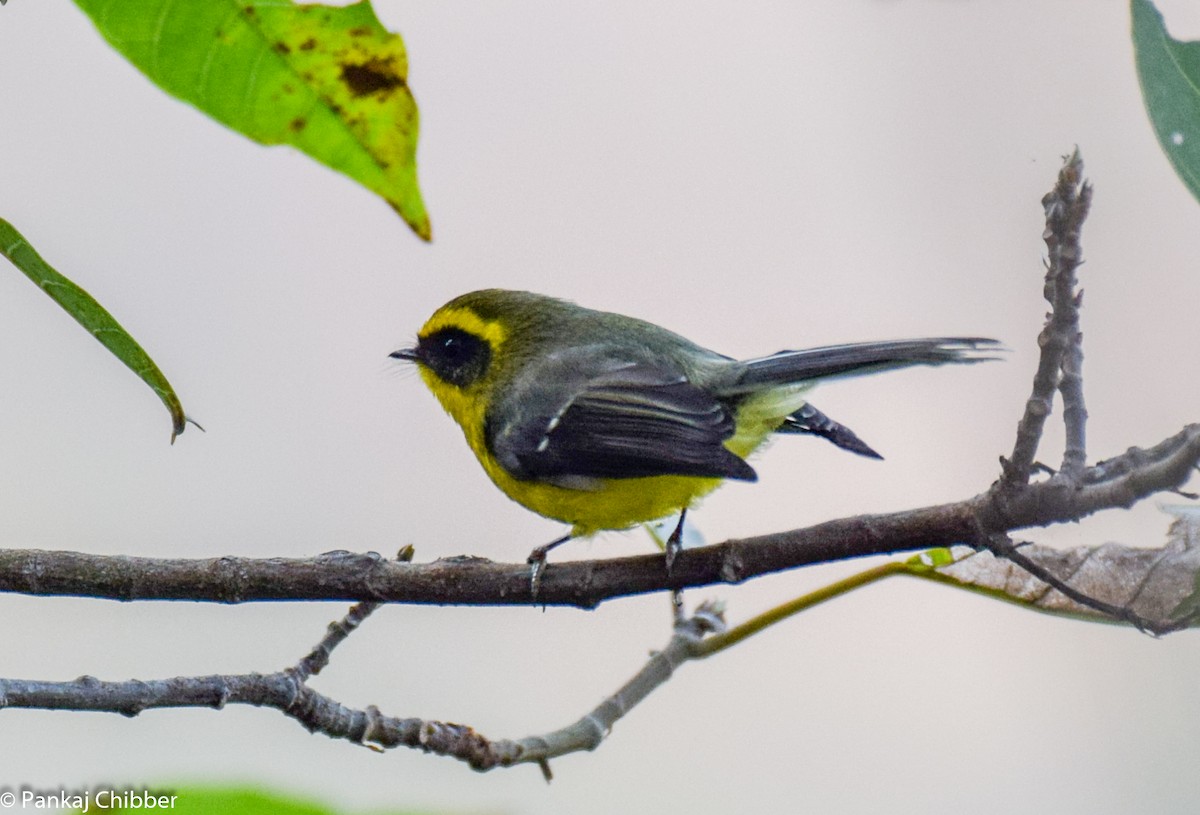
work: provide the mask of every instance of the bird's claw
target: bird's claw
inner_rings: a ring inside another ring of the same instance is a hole
[[[531,553],[526,562],[530,565],[530,583],[531,599],[536,601],[540,587],[541,579],[546,567],[546,552],[540,548]]]
[[[572,536],[567,534],[547,544],[532,550],[527,558],[527,563],[532,567],[530,578],[531,598],[536,601],[540,586],[541,579],[546,567],[548,553],[555,548],[570,540]]]

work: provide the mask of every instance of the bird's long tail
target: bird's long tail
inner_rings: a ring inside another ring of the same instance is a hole
[[[731,395],[759,390],[765,385],[799,384],[824,379],[859,375],[919,365],[936,365],[960,363],[974,363],[998,358],[995,354],[1005,349],[998,341],[985,338],[959,337],[945,337],[860,343],[822,347],[799,351],[784,351],[765,357],[744,361],[742,373],[732,385],[721,390]]]

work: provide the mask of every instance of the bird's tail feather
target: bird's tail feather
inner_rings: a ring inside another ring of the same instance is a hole
[[[783,385],[839,377],[854,376],[918,365],[937,365],[957,363],[974,363],[998,358],[995,354],[1005,349],[998,341],[985,338],[961,337],[946,337],[859,343],[823,347],[799,351],[785,351],[765,357],[743,361],[744,371],[731,386],[721,390],[731,395],[756,390],[765,385]]]
[[[776,432],[785,433],[800,433],[816,435],[826,439],[838,447],[869,458],[880,459],[884,458],[849,428],[832,419],[809,403],[805,403],[802,407],[786,417]]]

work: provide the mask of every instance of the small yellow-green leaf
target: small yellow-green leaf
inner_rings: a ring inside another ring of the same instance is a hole
[[[225,125],[263,144],[289,144],[382,196],[424,240],[431,238],[431,228],[417,183],[415,156],[418,132],[418,111],[407,81],[407,55],[401,38],[383,28],[368,0],[343,7],[293,4],[290,0],[206,0],[197,3],[172,0],[75,0],[111,45],[165,91],[189,103]]]
[[[912,556],[905,561],[906,565],[915,569],[937,569],[948,565],[954,562],[955,556],[949,548],[939,547],[920,552]]]
[[[1131,9],[1133,42],[1135,47],[1137,71],[1146,108],[1160,144],[1181,179],[1196,198],[1200,200],[1200,43],[1175,40],[1167,33],[1162,16],[1149,0],[1132,0]]]
[[[0,219],[0,254],[7,258],[147,384],[160,398],[170,413],[173,427],[172,440],[185,429],[187,419],[180,401],[170,384],[150,357],[124,328],[87,292],[47,264],[17,230],[7,221]]]

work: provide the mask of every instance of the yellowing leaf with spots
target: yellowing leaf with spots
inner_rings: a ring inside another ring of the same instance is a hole
[[[417,183],[415,156],[418,132],[418,111],[407,81],[407,57],[401,38],[382,27],[368,0],[344,7],[293,4],[288,0],[137,0],[76,0],[110,44],[165,91],[191,104],[223,124],[263,144],[289,144],[381,195],[423,239],[430,239],[431,229]]]

